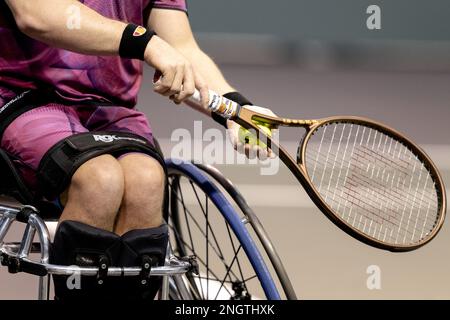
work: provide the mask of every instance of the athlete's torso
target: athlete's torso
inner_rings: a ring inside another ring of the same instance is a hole
[[[41,86],[52,87],[63,97],[74,101],[95,100],[109,101],[122,105],[131,107],[135,105],[142,77],[142,62],[113,56],[104,57],[83,55],[60,49],[53,48],[39,41],[32,39],[21,33],[13,23],[8,22],[7,14],[0,14],[0,107],[16,94],[27,89]],[[83,0],[84,4],[106,17],[145,26],[144,14],[152,7],[186,10],[186,0]],[[0,10],[4,12],[5,8],[1,6]],[[76,23],[71,26],[76,28]]]

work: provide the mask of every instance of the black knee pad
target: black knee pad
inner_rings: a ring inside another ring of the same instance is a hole
[[[105,264],[108,266],[117,266],[121,251],[121,238],[116,234],[75,221],[64,221],[58,226],[53,244],[51,252],[50,260],[52,264],[64,265],[68,266],[73,265],[82,266],[86,267],[91,266],[99,267]],[[60,300],[77,299],[88,299],[92,298],[101,299],[115,298],[114,293],[108,290],[108,284],[109,278],[101,279],[96,276],[82,276],[77,279],[78,275],[64,276],[54,275],[55,294],[55,298]],[[70,285],[69,281],[74,285]]]
[[[131,152],[137,152],[146,154],[157,160],[165,170],[165,163],[162,153],[148,140],[136,134],[128,132],[104,131],[95,131],[75,134],[63,139],[50,148],[45,154],[41,160],[37,172],[37,178],[41,195],[49,199],[54,198],[60,194],[69,186],[72,177],[78,168],[89,160],[98,156],[106,154],[110,154],[116,157]]]
[[[122,250],[119,261],[122,266],[137,266],[143,267],[147,262],[154,266],[164,266],[165,258],[168,242],[168,227],[166,223],[159,227],[155,228],[131,230],[122,236]],[[151,277],[143,282],[142,275],[138,277],[130,277],[123,279],[122,287],[122,291],[124,295],[123,299],[134,300],[153,300],[157,292],[161,286],[162,277]]]

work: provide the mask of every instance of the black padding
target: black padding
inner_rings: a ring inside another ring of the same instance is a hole
[[[28,204],[32,203],[33,199],[33,195],[28,190],[11,158],[4,150],[0,149],[0,194],[8,195],[12,197],[18,201],[24,204]]]
[[[116,234],[75,221],[63,221],[58,227],[55,236],[50,258],[51,263],[61,265],[71,266],[71,265],[99,267],[106,262],[108,266],[119,266],[118,262],[121,250],[121,238]],[[59,300],[98,299],[117,299],[117,291],[111,290],[108,284],[110,278],[102,279],[103,283],[99,284],[97,276],[82,276],[80,289],[75,288],[69,289],[67,285],[68,276],[57,276],[53,276],[55,287],[55,298]],[[70,283],[77,283],[73,281]]]
[[[38,211],[38,215],[45,220],[58,220],[62,210],[52,203],[41,199],[36,199],[33,194],[28,188],[24,182],[17,168],[13,162],[12,157],[4,150],[0,149],[0,194],[6,195],[11,197],[23,204],[33,205]]]
[[[28,221],[31,215],[36,213],[37,212],[33,209],[27,206],[25,206],[18,212],[16,216],[16,220],[23,223],[28,223]]]
[[[122,236],[122,251],[120,256],[119,263],[124,266],[139,266],[143,267],[149,260],[153,266],[164,266],[166,251],[168,243],[168,226],[164,224],[157,228],[140,229],[129,231]],[[153,300],[157,292],[161,288],[162,277],[151,277],[146,279],[141,276],[146,274],[144,269],[140,276],[136,277],[124,278],[121,285],[123,295],[123,299],[132,300]]]
[[[74,173],[82,164],[95,157],[105,154],[110,154],[116,157],[129,152],[141,152],[149,155],[158,160],[163,168],[165,168],[164,160],[161,154],[151,143],[141,136],[132,133],[108,131],[91,132],[76,134],[60,141],[46,152],[39,165],[37,176],[38,178],[39,189],[43,196],[49,199],[56,197],[64,191],[68,186]]]
[[[43,199],[39,199],[32,203],[32,205],[38,209],[38,216],[47,221],[55,221],[59,219],[61,215],[62,211],[62,208],[58,206],[53,202],[47,201]]]

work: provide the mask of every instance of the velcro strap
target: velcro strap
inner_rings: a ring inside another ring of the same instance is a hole
[[[114,156],[119,156],[125,153],[132,152],[141,152],[149,155],[159,161],[162,167],[166,168],[162,154],[151,143],[141,136],[131,133],[107,131],[109,132],[92,132],[76,134],[60,141],[46,152],[39,165],[37,176],[40,190],[43,196],[50,199],[62,193],[68,186],[72,176],[80,166],[92,158],[105,154],[110,154]]]

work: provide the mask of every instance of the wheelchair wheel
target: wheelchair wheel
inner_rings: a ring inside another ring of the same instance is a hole
[[[208,179],[206,175],[193,164],[184,162],[177,164],[167,159],[169,186],[169,209],[168,220],[171,233],[171,242],[175,255],[182,256],[196,255],[199,266],[199,275],[189,272],[185,276],[172,278],[170,282],[170,295],[171,299],[230,300],[262,299],[277,300],[281,298],[274,280],[260,252],[246,227],[245,223],[225,196],[215,184]]]
[[[213,166],[202,164],[195,164],[198,168],[207,173],[209,177],[213,178],[217,185],[219,185],[238,207],[243,216],[247,221],[247,227],[253,231],[260,243],[263,250],[262,252],[266,254],[272,268],[278,279],[279,283],[283,290],[286,300],[296,300],[298,299],[287,272],[269,236],[260,220],[243,196],[230,180],[223,176],[223,174]]]

